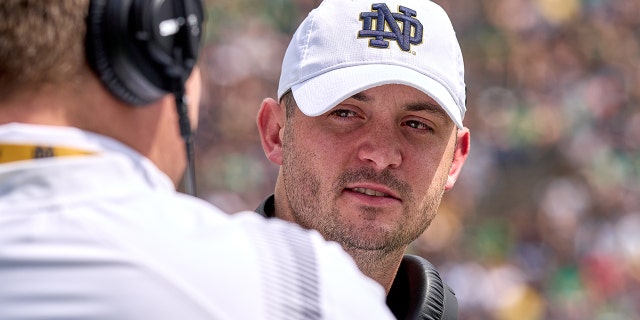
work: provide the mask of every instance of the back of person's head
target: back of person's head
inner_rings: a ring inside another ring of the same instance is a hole
[[[41,1],[37,0],[27,1],[27,5],[24,0],[1,0],[0,8],[0,99],[10,96],[17,90],[27,87],[36,89],[44,85],[67,82],[71,80],[78,79],[78,75],[87,70],[85,66],[84,36],[86,12],[90,0]]]
[[[184,156],[178,149],[182,141],[192,140],[192,123],[196,123],[200,92],[199,72],[193,72],[201,45],[204,16],[202,0],[75,0],[53,1],[27,0],[1,0],[0,8],[0,124],[15,122],[41,125],[68,126],[105,135],[118,140],[148,157],[176,181],[183,171]],[[187,153],[191,148],[187,142]]]
[[[117,98],[128,104],[137,105],[149,104],[176,90],[185,82],[195,65],[201,40],[201,23],[203,19],[203,6],[200,0],[171,0],[160,3],[148,0],[99,0],[37,1],[7,0],[0,2],[0,97],[6,96],[18,88],[37,88],[45,84],[60,84],[75,80],[80,73],[87,70],[87,61],[109,91]]]

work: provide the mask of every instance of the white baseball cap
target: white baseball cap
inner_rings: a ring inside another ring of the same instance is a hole
[[[355,94],[373,87],[386,84],[404,84],[420,90],[435,100],[447,113],[459,128],[463,127],[462,121],[466,110],[465,101],[464,65],[460,47],[448,15],[440,6],[428,0],[365,1],[361,0],[325,0],[309,14],[295,32],[284,57],[278,91],[278,100],[290,89],[300,110],[308,116],[316,116],[324,113]]]

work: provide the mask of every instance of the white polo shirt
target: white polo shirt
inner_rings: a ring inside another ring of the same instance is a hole
[[[385,304],[385,292],[377,283],[361,274],[352,260],[337,244],[325,242],[319,234],[276,219],[265,219],[252,212],[228,215],[205,201],[176,192],[170,179],[146,158],[115,140],[76,129],[18,124],[0,125],[0,144],[54,146],[89,151],[95,155],[67,156],[0,163],[0,319],[366,319],[394,319]]]

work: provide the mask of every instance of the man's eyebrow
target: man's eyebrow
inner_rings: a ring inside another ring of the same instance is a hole
[[[414,103],[406,105],[404,109],[407,111],[417,112],[418,111],[424,111],[443,119],[448,119],[449,117],[442,107],[440,107],[437,103],[428,101],[429,102],[422,102]],[[352,99],[363,102],[369,102],[373,99],[366,94],[362,92],[357,93],[350,97]]]
[[[352,99],[354,99],[358,101],[365,102],[371,101],[371,98],[362,92],[359,92],[350,97]]]
[[[442,107],[435,103],[427,102],[423,102],[425,103],[420,103],[410,104],[405,107],[405,110],[410,111],[425,111],[429,113],[433,114],[438,117],[441,118],[445,119],[449,117]]]

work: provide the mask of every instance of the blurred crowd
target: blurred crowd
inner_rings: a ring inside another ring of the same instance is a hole
[[[449,12],[464,54],[468,92],[465,125],[471,129],[472,150],[457,185],[446,194],[438,217],[409,250],[430,259],[457,294],[461,319],[529,320],[533,319],[640,319],[640,0],[434,0]],[[288,41],[297,25],[319,0],[207,0],[208,15],[207,42],[202,54],[204,89],[200,118],[203,127],[196,134],[197,178],[199,196],[229,211],[252,210],[273,190],[277,167],[264,158],[256,126],[256,116],[262,98],[275,96],[281,63]]]

